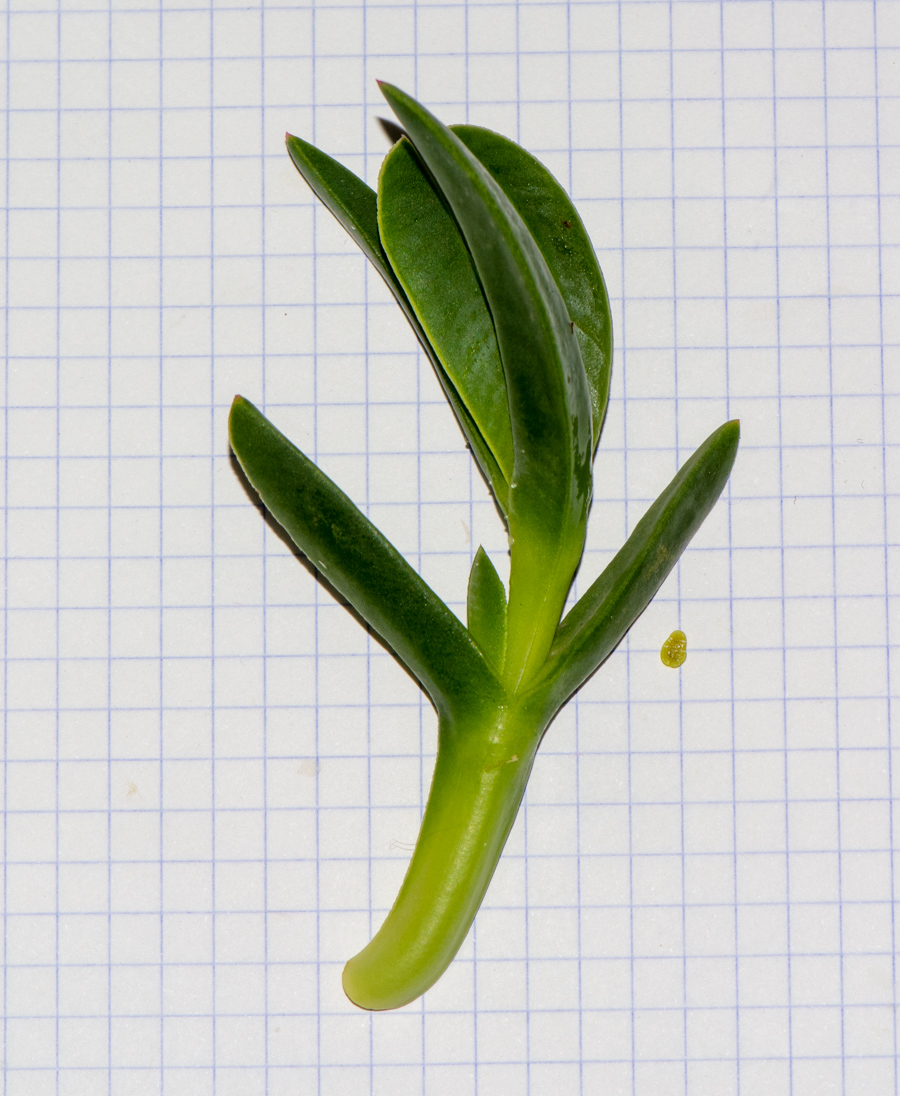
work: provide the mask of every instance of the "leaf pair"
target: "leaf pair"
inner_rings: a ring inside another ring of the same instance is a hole
[[[377,193],[333,159],[299,138],[287,135],[287,148],[296,167],[373,263],[404,310],[431,362],[504,517],[508,516],[510,483],[514,481],[515,452],[505,372],[495,324],[482,279],[495,283],[490,256],[479,272],[457,217],[409,138],[400,140],[384,160]],[[563,299],[570,330],[577,340],[589,389],[592,442],[596,448],[606,409],[612,356],[612,332],[608,298],[599,265],[579,214],[552,174],[524,149],[498,134],[475,126],[442,127],[415,101],[384,84],[382,89],[408,128],[426,142],[428,129],[446,146],[450,133],[471,156],[461,171],[463,184],[494,186],[527,230]],[[501,325],[520,327],[524,318],[515,305],[511,316],[498,316]],[[458,212],[474,234],[480,230],[464,206]],[[501,312],[505,304],[501,287],[494,300]]]
[[[505,590],[485,550],[478,548],[470,574],[468,592],[468,630],[371,522],[331,480],[267,420],[252,403],[239,396],[234,400],[229,420],[230,443],[253,487],[296,545],[385,642],[420,683],[443,715],[504,698],[499,680],[506,643]],[[684,465],[634,529],[629,539],[559,625],[543,671],[531,691],[546,694],[546,709],[553,715],[605,660],[652,599],[717,500],[733,465],[739,441],[739,424],[732,420],[713,432]]]
[[[514,448],[505,369],[485,289],[465,238],[442,192],[435,186],[410,140],[402,139],[384,160],[379,179],[378,220],[382,244],[426,335],[508,485],[513,474]],[[475,126],[452,126],[450,130],[498,186],[531,235],[559,290],[579,344],[589,387],[594,445],[598,441],[608,395],[612,345],[608,298],[596,257],[580,218],[571,201],[547,169],[516,144],[499,135]],[[487,284],[492,280],[488,258]],[[516,322],[521,323],[521,312],[515,312]]]

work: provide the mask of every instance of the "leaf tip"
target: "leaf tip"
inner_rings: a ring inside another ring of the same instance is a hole
[[[400,89],[388,82],[379,80],[377,82],[379,89],[385,98],[393,107],[397,101],[403,102],[408,98]]]
[[[725,476],[729,475],[740,445],[741,434],[740,427],[740,420],[736,418],[725,422],[712,436],[721,439],[720,443],[724,448],[724,452],[728,453],[727,469]]]
[[[251,402],[239,394],[234,397],[229,413],[228,425],[229,431],[229,439],[233,446],[235,429],[241,416],[245,414],[248,409],[255,410]]]

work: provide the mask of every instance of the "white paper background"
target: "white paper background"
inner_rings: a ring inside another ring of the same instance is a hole
[[[897,623],[900,462],[900,156],[900,4],[893,0],[408,4],[188,4],[13,1],[4,18],[5,173],[4,659],[3,1096],[377,1094],[678,1096],[870,1096],[897,1091],[891,703],[900,671],[890,640]],[[503,531],[429,368],[384,287],[292,169],[281,140],[289,128],[374,181],[385,149],[376,77],[399,83],[447,120],[487,124],[524,143],[569,187],[596,243],[614,303],[617,348],[611,405],[600,452],[583,590],[692,448],[726,417],[742,418],[743,446],[726,495],[633,633],[551,728],[493,888],[457,961],[425,999],[390,1015],[360,1013],[341,994],[340,967],[375,931],[400,884],[429,782],[435,719],[411,682],[265,526],[229,463],[225,417],[235,391],[253,399],[339,482],[459,613],[471,558],[480,542],[505,567]],[[676,625],[688,633],[689,659],[678,673],[661,666],[658,647]]]

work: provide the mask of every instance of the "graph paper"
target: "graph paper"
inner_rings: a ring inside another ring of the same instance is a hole
[[[900,670],[891,642],[900,626],[900,5],[894,0],[700,0],[545,3],[276,3],[11,0],[4,14],[4,447],[2,1096],[358,1096],[562,1096],[876,1096],[898,1092],[892,705]],[[394,1013],[364,1014],[341,994],[340,968],[375,932],[399,887],[418,829],[435,749],[435,714],[410,680],[291,551],[242,484],[227,448],[227,407],[237,391],[254,401],[359,504],[458,614],[479,543],[506,575],[506,536],[428,365],[382,283],[294,171],[282,147],[285,129],[313,142],[373,183],[387,146],[376,77],[399,84],[448,121],[488,125],[542,158],[571,193],[597,247],[613,303],[617,352],[580,589],[587,587],[679,465],[719,422],[741,418],[742,447],[727,491],[650,608],[547,733],[523,807],[483,907],[454,964],[425,998]],[[678,672],[661,665],[658,648],[676,626],[687,633],[688,660]]]

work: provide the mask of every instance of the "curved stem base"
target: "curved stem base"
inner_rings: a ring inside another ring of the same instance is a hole
[[[486,722],[462,727],[441,719],[437,758],[430,792],[417,844],[397,900],[374,939],[343,968],[343,989],[351,1001],[368,1010],[394,1009],[414,1000],[432,986],[453,959],[466,936],[491,879],[521,803],[543,727],[504,707]]]

